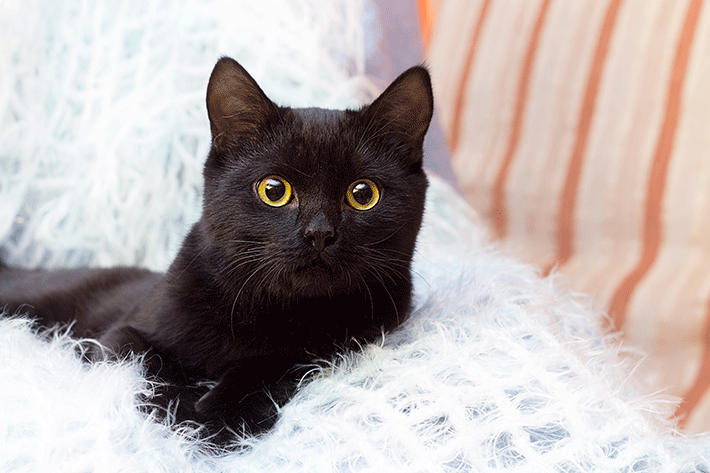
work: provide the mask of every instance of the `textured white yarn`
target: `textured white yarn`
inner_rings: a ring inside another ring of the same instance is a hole
[[[199,216],[203,164],[210,138],[205,106],[205,92],[210,70],[221,55],[230,55],[241,61],[271,98],[282,104],[315,105],[330,108],[357,105],[373,92],[364,75],[363,0],[228,1],[86,1],[10,0],[0,3],[0,197],[0,237],[9,263],[37,266],[140,264],[157,270],[168,266],[190,224]]]
[[[317,370],[283,411],[275,430],[263,438],[242,438],[243,450],[221,455],[205,453],[191,437],[190,425],[178,433],[139,414],[136,398],[152,388],[142,375],[139,359],[119,364],[82,364],[72,348],[77,344],[60,331],[38,336],[24,319],[0,319],[0,471],[112,471],[139,472],[210,471],[317,472],[324,471],[441,472],[468,471],[571,472],[710,472],[710,438],[678,436],[663,418],[673,407],[666,399],[644,395],[630,379],[633,366],[619,357],[617,343],[597,330],[600,315],[521,264],[498,253],[466,205],[443,183],[433,177],[415,263],[415,311],[408,323],[381,342]],[[242,61],[270,96],[282,102],[338,106],[358,104],[371,91],[362,77],[362,3],[352,0],[303,2],[190,2],[183,4],[144,2],[74,2],[7,1],[0,3],[0,232],[9,263],[31,266],[139,264],[164,269],[199,210],[200,174],[209,139],[203,99],[208,74],[218,55],[229,54]]]

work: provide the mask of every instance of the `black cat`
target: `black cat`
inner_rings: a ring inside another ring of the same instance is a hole
[[[73,335],[97,338],[113,358],[145,350],[149,373],[168,383],[152,401],[164,406],[178,398],[177,421],[189,419],[205,424],[208,432],[217,432],[225,425],[257,434],[275,423],[275,401],[282,405],[292,395],[304,365],[370,341],[396,327],[408,316],[412,291],[410,264],[423,213],[427,181],[422,165],[422,143],[434,110],[429,73],[419,65],[404,72],[370,105],[356,111],[287,108],[274,105],[237,61],[222,57],[213,70],[207,90],[207,105],[213,143],[204,168],[204,204],[201,219],[193,226],[166,275],[135,268],[48,271],[0,268],[0,305],[9,313],[28,313],[45,326],[74,321]],[[211,391],[197,386],[200,380],[219,381]],[[98,360],[107,354],[96,348],[87,355]]]

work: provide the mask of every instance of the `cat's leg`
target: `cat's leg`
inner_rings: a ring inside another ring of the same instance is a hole
[[[138,330],[132,326],[128,325],[117,325],[110,328],[98,338],[98,344],[94,342],[85,342],[87,349],[84,356],[90,361],[110,360],[115,361],[125,359],[133,354],[138,354],[147,351],[150,347]]]
[[[286,364],[281,360],[262,358],[244,361],[224,374],[217,385],[199,399],[195,405],[195,411],[202,416],[213,419],[218,418],[235,430],[247,429],[250,433],[255,434],[268,430],[276,422],[279,406],[283,405],[294,393],[300,373],[290,364]]]

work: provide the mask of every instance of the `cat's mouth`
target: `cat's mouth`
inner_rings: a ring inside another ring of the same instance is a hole
[[[324,273],[332,273],[332,267],[320,254],[316,254],[305,263],[299,267],[296,271],[297,274],[302,275],[308,275],[308,273],[315,275],[320,275]]]
[[[326,293],[330,292],[333,288],[342,286],[343,272],[339,270],[326,260],[328,259],[318,255],[296,268],[292,274],[292,279],[295,286],[309,293],[323,292]]]

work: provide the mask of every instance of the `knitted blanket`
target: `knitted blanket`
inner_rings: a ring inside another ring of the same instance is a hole
[[[635,357],[621,351],[617,340],[599,330],[602,317],[583,296],[569,294],[531,268],[507,257],[491,243],[471,209],[445,183],[433,176],[414,263],[415,311],[402,328],[357,352],[315,365],[292,400],[282,408],[275,429],[260,438],[235,436],[235,447],[225,452],[210,451],[195,436],[197,425],[174,426],[141,413],[139,401],[153,386],[144,376],[140,357],[120,363],[83,364],[65,330],[39,331],[24,317],[0,317],[0,471],[124,471],[128,472],[221,471],[307,472],[332,471],[480,472],[493,471],[558,472],[710,472],[710,437],[681,437],[665,419],[674,401],[647,393],[634,377]],[[361,71],[370,44],[363,33],[373,29],[366,4],[356,0],[247,1],[127,2],[54,2],[10,0],[0,3],[0,253],[7,263],[31,267],[133,264],[164,270],[200,210],[201,169],[210,141],[203,96],[211,66],[225,53],[241,61],[274,100],[292,105],[354,106],[376,93]]]

